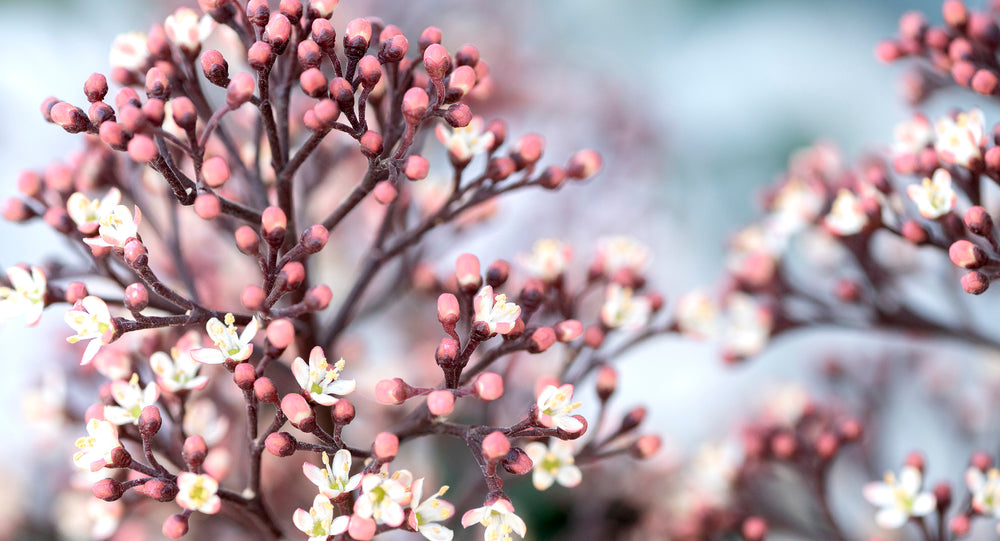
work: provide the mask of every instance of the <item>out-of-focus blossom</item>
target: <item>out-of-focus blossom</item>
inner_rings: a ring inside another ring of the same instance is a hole
[[[772,330],[773,318],[771,311],[757,301],[753,296],[737,291],[728,295],[725,301],[724,314],[723,346],[726,352],[742,358],[756,354],[766,346]]]
[[[856,234],[862,231],[869,221],[860,199],[854,192],[846,189],[840,189],[833,203],[830,211],[825,217],[823,223],[829,231],[837,235],[846,236]]]
[[[475,115],[466,127],[452,128],[440,123],[435,127],[435,134],[440,142],[444,145],[452,156],[459,162],[467,162],[477,155],[485,152],[493,145],[494,139],[493,132],[483,132],[483,119]]]
[[[605,293],[605,299],[600,311],[602,323],[612,329],[636,330],[643,327],[649,320],[652,310],[651,302],[645,296],[635,296],[632,289],[624,287],[616,283],[612,283],[607,286]]]
[[[91,199],[81,192],[75,192],[68,197],[66,204],[67,213],[77,226],[79,230],[85,234],[91,234],[97,230],[102,219],[112,213],[115,208],[121,203],[121,191],[112,187],[102,199]]]
[[[578,402],[572,402],[574,387],[571,383],[557,387],[551,384],[544,388],[537,399],[538,414],[536,419],[545,427],[557,427],[568,432],[577,432],[583,428],[583,423],[572,415],[573,411],[582,405]]]
[[[211,446],[221,441],[229,428],[229,420],[225,416],[220,416],[214,402],[206,397],[188,401],[183,421],[184,432],[190,435],[201,435],[207,445]]]
[[[325,541],[331,536],[341,534],[347,530],[350,517],[345,515],[334,518],[334,511],[331,501],[322,494],[318,494],[314,499],[312,507],[307,511],[300,508],[293,513],[293,523],[300,530],[309,536],[308,541]]]
[[[190,472],[180,472],[177,477],[178,493],[175,500],[182,508],[193,511],[197,511],[207,514],[215,514],[221,509],[221,499],[218,495],[218,482],[210,476],[205,474],[197,474]]]
[[[20,266],[12,266],[5,272],[12,287],[0,287],[0,320],[24,315],[29,326],[37,324],[40,319],[45,306],[44,299],[47,288],[47,283],[45,273],[41,268],[33,266],[30,273]]]
[[[129,381],[118,380],[111,383],[111,394],[118,406],[104,406],[104,418],[117,425],[121,425],[138,422],[143,408],[154,404],[159,396],[159,390],[156,383],[150,383],[144,388],[140,387],[138,374],[133,374]]]
[[[924,178],[920,185],[911,185],[907,187],[907,195],[917,206],[922,217],[929,219],[935,219],[945,215],[952,211],[957,201],[957,196],[952,186],[952,176],[946,169],[937,169],[931,178]]]
[[[960,113],[953,119],[949,116],[941,117],[935,124],[936,137],[935,146],[939,156],[945,162],[964,167],[968,167],[972,159],[982,159],[982,151],[985,141],[985,120],[981,110],[974,108],[966,112]]]
[[[184,390],[192,390],[204,388],[208,381],[208,377],[197,374],[201,365],[192,358],[191,351],[201,347],[201,337],[196,331],[190,331],[179,339],[175,347],[171,348],[170,355],[163,352],[155,352],[150,357],[150,364],[153,371],[156,375],[160,386],[168,391],[173,392]]]
[[[933,143],[935,134],[934,129],[927,117],[922,114],[917,113],[908,121],[896,125],[894,130],[895,140],[894,148],[897,153],[904,154],[917,154]]]
[[[197,12],[187,7],[181,7],[165,19],[164,28],[167,38],[181,49],[187,53],[196,53],[200,48],[202,43],[211,33],[214,28],[214,21],[209,15],[199,16]]]
[[[595,266],[608,276],[612,276],[621,270],[629,271],[637,275],[641,275],[648,265],[651,259],[651,253],[649,248],[632,237],[626,236],[612,236],[600,238],[597,242],[597,248]]]
[[[716,304],[704,291],[693,291],[683,295],[678,299],[675,312],[676,324],[680,331],[685,335],[691,338],[700,340],[715,337],[718,333],[718,324],[719,312]]]
[[[191,355],[196,361],[207,364],[220,364],[228,358],[237,361],[243,361],[249,358],[252,353],[253,347],[252,340],[258,331],[259,323],[255,316],[244,329],[243,333],[238,335],[235,325],[235,316],[231,313],[227,313],[225,317],[225,325],[216,318],[211,318],[206,325],[207,332],[214,343],[215,348],[204,348],[191,350]]]
[[[922,491],[922,473],[915,467],[907,465],[903,467],[898,478],[891,472],[887,472],[883,481],[867,483],[863,488],[863,494],[866,500],[880,508],[876,515],[875,520],[878,525],[884,528],[891,529],[899,528],[912,517],[923,517],[933,512],[936,507],[936,500],[933,494],[927,491]]]
[[[572,442],[558,439],[552,439],[548,446],[540,442],[531,442],[524,446],[524,450],[533,463],[533,485],[538,490],[546,490],[555,482],[570,488],[577,486],[582,480],[582,474],[579,467],[575,466],[575,459],[573,454],[575,447]]]
[[[526,535],[526,524],[519,516],[514,513],[514,507],[508,499],[498,499],[494,503],[467,511],[462,518],[462,525],[466,528],[478,522],[486,528],[484,536],[485,541],[512,541],[511,533],[515,533],[522,538]]]
[[[88,296],[78,301],[76,305],[65,314],[65,322],[77,333],[67,338],[68,343],[75,343],[81,340],[90,340],[81,360],[81,365],[85,365],[91,362],[101,346],[110,343],[110,339],[114,329],[114,325],[106,304],[101,298],[94,296]]]
[[[506,294],[498,294],[494,296],[492,287],[487,285],[482,287],[474,299],[474,323],[487,323],[491,334],[505,335],[512,331],[522,309],[515,303],[507,302]]]
[[[123,447],[119,440],[117,428],[110,422],[93,418],[86,425],[88,436],[77,439],[75,444],[79,451],[73,455],[73,460],[77,467],[88,469],[92,471],[96,471],[113,462],[112,452]]]
[[[297,357],[292,363],[291,370],[297,382],[313,401],[321,405],[330,406],[337,402],[337,395],[343,396],[349,394],[355,390],[356,385],[355,380],[338,379],[345,365],[344,359],[340,359],[332,366],[328,363],[322,348],[316,345],[310,352],[308,365],[301,357]]]
[[[970,467],[965,474],[966,484],[972,496],[972,508],[978,513],[1000,519],[1000,470],[992,468],[986,473],[975,467]]]
[[[328,453],[322,452],[323,469],[308,462],[303,463],[303,472],[306,478],[318,487],[320,494],[332,499],[338,497],[343,493],[352,491],[360,485],[362,474],[350,475],[350,470],[352,461],[350,452],[342,448],[335,453],[332,465]]]
[[[810,395],[804,386],[797,384],[786,384],[769,388],[764,397],[762,419],[786,427],[793,427],[803,415],[811,404]]]
[[[572,246],[559,240],[550,238],[537,240],[533,245],[531,253],[522,256],[519,261],[531,275],[548,282],[552,282],[563,275],[572,257]]]
[[[85,492],[73,490],[68,490],[60,493],[51,507],[53,512],[52,519],[62,539],[77,541],[87,541],[97,539],[108,539],[117,531],[125,512],[125,508],[121,500],[109,502],[95,498],[89,491]]]
[[[132,32],[118,35],[114,40],[112,44],[109,56],[109,63],[112,68],[119,68],[134,72],[142,70],[146,65],[149,54],[147,46],[147,35],[137,32]]]

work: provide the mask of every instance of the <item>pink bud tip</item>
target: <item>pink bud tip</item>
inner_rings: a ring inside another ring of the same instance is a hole
[[[617,372],[612,366],[604,364],[598,371],[596,383],[597,393],[602,402],[606,400],[615,392],[617,385]]]
[[[567,177],[578,179],[585,179],[594,175],[600,168],[602,164],[602,160],[600,156],[596,151],[590,150],[581,150],[574,154],[570,159],[565,169]]]
[[[209,193],[202,193],[195,198],[194,207],[195,212],[201,219],[210,220],[219,216],[221,212],[221,203],[219,199],[216,195]]]
[[[457,68],[453,71],[449,79],[448,88],[450,90],[458,91],[460,97],[471,91],[476,82],[476,75],[474,69],[469,66],[465,65]]]
[[[263,310],[267,294],[262,287],[255,285],[250,285],[243,289],[241,296],[241,302],[245,308],[255,311]]]
[[[960,0],[946,0],[942,6],[942,13],[944,21],[950,26],[957,28],[963,27],[968,22],[969,12],[964,2]]]
[[[300,238],[300,243],[308,253],[318,253],[325,245],[329,238],[329,233],[326,228],[321,225],[317,224],[307,229]]]
[[[335,422],[344,425],[349,424],[356,417],[356,410],[351,401],[345,398],[341,398],[335,403],[332,409],[332,414]]]
[[[832,459],[840,447],[840,441],[836,434],[829,432],[822,432],[816,440],[816,452],[819,457],[825,460],[829,460]]]
[[[426,92],[422,88],[412,87],[404,95],[402,106],[402,111],[407,122],[411,125],[416,125],[422,120],[429,105],[429,98]]]
[[[226,100],[227,106],[232,109],[237,108],[249,101],[253,94],[256,87],[256,84],[253,76],[247,73],[239,73],[232,78],[227,87]]]
[[[290,320],[283,318],[272,321],[268,326],[266,332],[267,338],[270,343],[277,348],[282,350],[288,347],[294,339],[295,335],[294,327]]]
[[[108,92],[108,85],[106,77],[102,74],[98,73],[93,73],[88,78],[84,86],[84,92],[89,102],[91,103],[100,101],[104,99]]]
[[[460,313],[460,309],[457,297],[450,293],[443,293],[438,297],[437,306],[437,316],[440,323],[447,328],[452,327],[457,323]]]
[[[489,460],[494,460],[505,457],[511,448],[509,440],[502,432],[494,431],[484,438],[482,444],[482,455]]]
[[[404,382],[401,378],[382,379],[376,384],[375,395],[377,401],[383,404],[392,405],[397,405],[401,404],[410,397],[410,391],[411,387]]]
[[[989,278],[981,272],[977,271],[970,271],[961,278],[961,284],[963,288],[967,293],[977,295],[984,293],[988,288],[990,284]]]
[[[175,514],[168,517],[165,520],[162,526],[162,534],[166,537],[173,539],[178,539],[184,536],[188,531],[188,517],[181,514]]]
[[[345,48],[358,48],[362,49],[367,48],[371,38],[372,32],[372,28],[370,22],[364,18],[357,18],[350,21],[346,27],[344,40]]]
[[[503,468],[508,472],[515,475],[523,475],[529,472],[533,469],[533,463],[529,456],[520,448],[515,447],[509,452],[502,462]]]
[[[253,389],[256,378],[256,372],[254,367],[248,363],[240,363],[235,367],[233,377],[236,384],[239,388],[245,391],[249,391]]]
[[[332,291],[328,286],[320,284],[309,289],[306,294],[304,301],[308,309],[314,311],[323,310],[328,306],[332,299]]]
[[[278,274],[279,282],[283,283],[283,289],[289,291],[297,289],[301,284],[305,277],[305,267],[301,262],[293,261],[285,265]]]
[[[202,173],[206,184],[213,188],[217,188],[223,185],[230,177],[230,169],[225,159],[217,156],[207,159],[202,166]]]
[[[970,459],[970,465],[978,469],[983,472],[986,472],[993,467],[993,458],[986,452],[982,451],[978,451],[973,453]]]
[[[903,52],[900,46],[895,42],[891,40],[884,40],[876,44],[875,55],[878,60],[885,63],[893,62],[903,56]]]
[[[242,253],[249,255],[257,255],[259,246],[259,239],[256,232],[249,226],[244,225],[240,227],[235,231],[234,235],[237,246]]]
[[[362,153],[371,158],[373,158],[381,154],[383,150],[383,140],[381,135],[375,131],[369,130],[363,134],[360,140],[360,146]]]
[[[272,454],[279,457],[284,457],[291,456],[296,451],[296,439],[286,432],[275,432],[268,435],[265,440],[265,448]]]
[[[477,396],[484,401],[492,401],[501,397],[504,392],[504,385],[503,378],[498,374],[491,372],[484,372],[476,378],[474,386]]]
[[[247,57],[249,66],[257,71],[261,71],[266,70],[275,54],[272,45],[264,41],[257,41],[247,50]]]
[[[395,457],[399,449],[399,439],[395,434],[388,432],[380,432],[375,438],[373,445],[373,451],[376,457],[384,459]]]
[[[445,119],[452,128],[463,128],[469,125],[473,117],[471,110],[467,104],[459,103],[449,107],[445,115]]]
[[[199,435],[191,435],[185,439],[182,451],[182,459],[188,464],[196,467],[201,465],[204,461],[207,454],[207,446],[205,440]]]
[[[969,517],[965,515],[958,515],[952,519],[950,526],[952,534],[957,537],[962,537],[968,534],[971,528],[971,522]]]
[[[427,395],[427,403],[429,411],[434,415],[438,416],[450,414],[453,410],[455,401],[453,392],[445,390],[438,390],[432,392]]]
[[[124,248],[124,258],[127,263],[132,266],[140,264],[142,258],[148,254],[147,250],[141,241],[135,239],[127,242]]]
[[[535,134],[527,134],[515,143],[512,153],[512,156],[521,168],[522,167],[536,163],[541,157],[543,153],[545,145],[545,140],[541,135]]]
[[[358,515],[351,515],[348,526],[347,532],[352,539],[360,541],[367,541],[374,537],[376,530],[376,524],[374,520],[362,517]]]
[[[423,59],[424,65],[428,75],[434,80],[442,80],[451,68],[451,58],[446,48],[438,43],[432,43],[424,50]]]
[[[151,138],[145,135],[137,135],[130,140],[127,146],[127,150],[130,157],[136,162],[145,163],[152,161],[158,156],[158,151],[155,144]]]
[[[911,451],[907,456],[905,460],[905,465],[913,467],[922,472],[925,468],[925,460],[922,454],[918,451]]]
[[[358,62],[358,72],[363,86],[370,88],[375,86],[381,78],[382,71],[380,62],[374,56],[366,55]]]
[[[598,326],[591,326],[586,329],[584,336],[584,343],[589,347],[595,349],[599,348],[603,343],[605,335],[603,331]]]
[[[265,234],[268,235],[278,230],[284,230],[287,226],[287,218],[283,210],[275,206],[268,206],[262,213],[261,222],[262,228]]]
[[[107,478],[96,481],[92,487],[92,493],[97,498],[106,501],[115,501],[121,498],[125,491],[125,490],[121,483],[111,478]]]
[[[300,394],[294,393],[289,393],[282,398],[280,406],[283,413],[294,426],[305,432],[311,432],[315,426],[315,417],[312,409],[306,401]]]
[[[66,287],[66,294],[65,298],[66,302],[73,304],[89,295],[89,293],[85,284],[81,282],[71,282]]]
[[[1000,80],[995,73],[988,69],[983,68],[976,71],[971,81],[971,86],[974,91],[984,95],[990,95],[995,94],[1000,84]]]
[[[638,459],[645,459],[650,457],[656,453],[660,448],[662,444],[660,436],[655,435],[644,435],[637,439],[633,445],[631,450],[632,456]]]
[[[482,284],[482,280],[479,260],[474,254],[464,253],[459,256],[456,261],[456,269],[455,273],[459,286],[467,293],[473,293],[478,290]]]
[[[540,327],[531,334],[529,350],[532,353],[538,353],[543,352],[550,348],[556,341],[555,331],[550,327]]]
[[[768,527],[766,522],[762,517],[751,516],[744,521],[741,530],[743,537],[748,541],[763,541],[768,533]]]
[[[3,202],[2,211],[2,215],[5,220],[17,223],[26,221],[36,215],[23,201],[15,198],[8,198]]]
[[[408,157],[405,164],[404,173],[407,178],[411,180],[421,180],[427,177],[429,170],[429,162],[422,156],[413,155],[413,156]]]
[[[422,51],[426,50],[431,44],[440,44],[443,36],[441,30],[436,27],[431,26],[424,29],[419,38],[419,45]]]
[[[133,312],[140,312],[148,306],[149,300],[148,292],[145,285],[140,282],[128,285],[124,292],[124,303],[127,309]]]
[[[300,76],[300,85],[304,93],[313,98],[320,98],[325,96],[328,92],[327,88],[328,82],[324,74],[317,68],[313,67],[305,70]]]
[[[255,379],[253,387],[255,395],[261,402],[274,404],[278,404],[278,397],[277,390],[270,378],[264,377]]]
[[[983,250],[974,244],[967,240],[962,239],[955,242],[949,247],[949,256],[952,262],[957,266],[968,269],[976,269],[985,265],[990,260]]]
[[[435,358],[439,364],[446,364],[454,361],[457,356],[459,343],[455,339],[448,337],[441,340],[435,354]]]

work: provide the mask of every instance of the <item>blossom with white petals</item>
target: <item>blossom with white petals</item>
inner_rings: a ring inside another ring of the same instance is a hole
[[[228,358],[237,361],[244,361],[250,357],[253,349],[252,340],[258,331],[259,325],[257,318],[253,317],[242,333],[238,335],[235,325],[235,316],[228,312],[225,316],[225,325],[215,317],[211,318],[206,325],[207,332],[216,348],[204,348],[192,350],[191,355],[196,361],[207,364],[220,364]]]
[[[484,537],[485,541],[512,541],[512,532],[523,538],[526,533],[526,523],[514,513],[514,507],[508,499],[498,499],[494,503],[467,511],[462,517],[462,525],[466,528],[477,523],[482,524],[486,528]]]
[[[293,523],[300,530],[309,536],[308,541],[326,541],[331,536],[341,534],[347,530],[350,518],[347,514],[334,518],[334,510],[331,502],[324,494],[319,494],[314,499],[312,507],[307,511],[300,508],[293,513]]]
[[[770,310],[750,295],[739,291],[731,293],[726,299],[724,310],[724,321],[723,340],[725,350],[730,354],[740,357],[746,357],[756,354],[764,348],[770,337],[773,325],[773,316]]]
[[[167,38],[187,54],[195,53],[201,48],[201,44],[211,33],[215,25],[214,19],[207,14],[200,17],[197,12],[190,8],[182,7],[167,17],[164,23],[164,28]]]
[[[73,456],[73,460],[77,467],[88,469],[92,471],[97,471],[113,461],[113,451],[123,447],[119,440],[117,429],[113,423],[93,417],[86,425],[88,436],[77,439],[75,444],[79,451]]]
[[[718,325],[719,311],[715,302],[703,291],[692,291],[681,296],[677,302],[675,312],[675,319],[677,327],[686,336],[697,340],[715,337],[718,332]]]
[[[572,257],[572,247],[568,244],[556,239],[538,239],[533,245],[531,253],[522,256],[519,260],[529,273],[547,282],[552,282],[563,275]]]
[[[917,154],[925,149],[934,142],[935,134],[934,129],[927,117],[922,114],[917,113],[908,121],[896,125],[894,131],[895,140],[894,149],[898,154]]]
[[[931,178],[924,178],[921,184],[908,186],[906,192],[908,196],[917,206],[922,217],[929,219],[940,218],[953,210],[957,200],[957,196],[952,186],[952,176],[946,169],[937,169]]]
[[[188,401],[182,422],[185,433],[191,435],[200,435],[210,447],[221,441],[229,429],[229,418],[220,415],[214,401],[208,398],[199,398]]]
[[[892,472],[887,472],[883,482],[869,482],[863,488],[863,496],[871,503],[880,508],[876,515],[875,520],[878,525],[884,528],[891,529],[899,528],[908,521],[910,517],[923,517],[934,511],[936,507],[936,500],[933,494],[927,491],[922,491],[922,474],[920,470],[912,466],[907,465],[902,468],[898,480]]]
[[[328,455],[325,451],[322,453],[323,469],[308,462],[303,463],[303,472],[306,478],[318,487],[319,493],[331,499],[339,497],[343,493],[352,491],[360,485],[362,474],[350,475],[350,471],[352,460],[350,452],[345,449],[340,449],[335,453],[332,465]]]
[[[118,380],[111,382],[111,394],[118,406],[112,406],[108,405],[104,407],[104,416],[108,421],[117,425],[122,425],[132,423],[138,423],[143,408],[154,404],[159,396],[159,389],[156,383],[150,383],[144,388],[140,387],[138,374],[133,374],[129,381]]]
[[[611,276],[623,270],[629,271],[637,275],[641,275],[650,262],[651,254],[649,247],[628,236],[613,236],[601,238],[597,242],[597,249],[595,266],[603,271],[604,275]]]
[[[41,268],[33,266],[30,273],[20,266],[14,266],[5,271],[12,287],[6,287],[0,286],[0,319],[4,319],[24,315],[29,326],[37,324],[41,317],[45,304],[44,299],[47,288],[47,283],[45,273]]]
[[[517,304],[508,302],[505,294],[498,294],[494,296],[492,286],[486,285],[481,288],[474,298],[474,323],[487,323],[491,334],[506,335],[512,331],[521,312],[521,308]]]
[[[331,366],[327,361],[323,349],[319,346],[314,346],[310,352],[308,365],[300,356],[293,361],[291,368],[293,375],[300,386],[315,403],[327,406],[335,404],[338,399],[335,395],[346,395],[354,391],[356,386],[355,380],[339,379],[340,374],[346,364],[342,358]]]
[[[477,155],[486,152],[494,144],[494,136],[492,132],[483,131],[483,118],[475,115],[467,126],[453,128],[439,123],[435,129],[435,134],[439,140],[448,150],[451,155],[459,162],[467,162]]]
[[[978,513],[1000,519],[1000,470],[992,468],[986,473],[975,467],[970,467],[965,474],[966,483],[972,497],[971,506]]]
[[[117,35],[113,42],[109,55],[109,63],[112,68],[119,68],[134,72],[143,70],[146,66],[149,55],[147,44],[147,37],[145,33],[134,32]]]
[[[652,305],[649,299],[643,296],[636,296],[631,288],[624,287],[617,283],[610,283],[607,288],[605,294],[605,301],[600,310],[601,320],[603,324],[612,329],[620,328],[626,330],[636,330],[643,327],[649,320],[652,310]]]
[[[421,501],[424,479],[420,478],[414,482],[411,489],[412,497],[411,507],[412,511],[408,516],[408,523],[410,527],[416,530],[431,541],[451,541],[454,535],[451,529],[437,523],[448,519],[456,513],[454,507],[451,503],[438,499],[445,494],[449,487],[445,486],[425,500]]]
[[[87,296],[76,303],[65,315],[65,321],[77,333],[67,338],[68,343],[75,343],[81,340],[90,340],[81,360],[81,365],[85,365],[91,362],[101,346],[109,344],[114,331],[114,324],[107,306],[101,298],[94,296]]]
[[[410,490],[412,482],[412,474],[406,470],[399,470],[388,476],[373,473],[365,474],[361,481],[361,492],[354,504],[354,513],[361,517],[371,519],[377,523],[397,527],[402,523],[405,517],[403,507],[409,504],[412,497]]]
[[[156,376],[161,387],[171,392],[200,389],[204,388],[208,381],[208,377],[197,374],[201,365],[192,358],[191,351],[201,347],[201,337],[196,331],[190,331],[179,339],[175,347],[171,348],[169,356],[166,352],[154,352],[149,359],[151,367]]]
[[[847,189],[840,189],[832,205],[830,212],[824,218],[823,223],[829,231],[837,235],[844,236],[854,235],[862,231],[868,224],[869,220],[859,197],[853,192]]]
[[[523,449],[533,463],[533,485],[538,490],[546,490],[555,482],[570,488],[579,485],[582,480],[582,474],[580,468],[575,465],[575,459],[573,453],[575,449],[573,442],[553,438],[548,446],[540,442],[532,442],[525,445]]]
[[[102,199],[91,199],[80,192],[75,192],[69,196],[66,202],[67,213],[77,226],[79,230],[85,234],[91,234],[97,230],[100,224],[100,220],[111,213],[120,203],[122,194],[118,188],[111,188]]]
[[[124,248],[128,241],[138,237],[138,227],[141,222],[141,213],[138,207],[134,207],[135,213],[134,217],[125,205],[117,205],[99,220],[98,237],[85,238],[84,242],[93,247],[111,247]]]
[[[537,419],[544,427],[555,427],[571,433],[579,431],[583,428],[583,423],[572,415],[573,410],[583,405],[579,402],[572,402],[574,388],[573,384],[565,384],[558,387],[551,385],[546,386],[539,395],[537,401],[538,412]]]
[[[985,121],[981,110],[974,108],[967,112],[960,113],[953,119],[949,116],[942,117],[935,124],[936,137],[935,146],[939,156],[944,162],[968,168],[972,159],[982,159],[982,153],[985,142]]]
[[[182,472],[177,475],[177,481],[178,492],[175,500],[182,508],[192,511],[197,511],[207,514],[215,514],[220,510],[221,500],[217,493],[218,489],[218,482],[210,476],[205,474],[197,474],[190,472]]]

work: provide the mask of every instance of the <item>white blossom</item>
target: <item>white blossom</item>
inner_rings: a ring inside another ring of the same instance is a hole
[[[291,368],[293,375],[302,389],[307,392],[312,400],[321,405],[330,406],[337,402],[338,398],[332,395],[347,395],[354,391],[356,387],[355,380],[339,379],[340,374],[345,365],[344,359],[340,359],[333,366],[329,364],[321,347],[315,346],[310,352],[308,365],[300,356],[293,361]]]
[[[935,148],[943,161],[968,168],[972,159],[982,159],[982,150],[985,143],[985,121],[981,110],[974,108],[967,112],[959,113],[954,120],[949,116],[941,117],[935,124],[936,137]]]
[[[109,343],[114,330],[114,325],[107,306],[103,300],[95,296],[87,296],[77,302],[75,306],[65,314],[65,321],[77,333],[67,338],[68,343],[75,343],[81,340],[90,340],[81,360],[81,365],[85,365],[91,362],[101,346]]]
[[[138,423],[142,410],[146,407],[154,404],[159,396],[159,390],[156,383],[150,383],[144,388],[140,387],[138,374],[133,374],[129,381],[119,380],[111,382],[111,393],[112,397],[118,405],[114,406],[108,405],[104,407],[104,416],[108,421],[117,425],[122,425],[132,423]]]
[[[123,447],[119,440],[116,426],[108,421],[92,418],[86,425],[88,436],[77,439],[75,445],[79,450],[73,457],[73,461],[78,467],[96,471],[113,462],[113,451]]]
[[[572,402],[574,387],[571,383],[557,387],[551,384],[544,388],[537,399],[537,406],[538,410],[537,419],[544,427],[555,427],[571,433],[579,431],[583,428],[583,423],[572,415],[573,411],[582,405],[578,402]]]
[[[342,494],[353,490],[360,485],[362,476],[360,473],[350,477],[350,471],[352,460],[350,452],[345,449],[340,449],[335,453],[332,465],[328,455],[325,451],[322,453],[323,469],[308,462],[303,462],[303,473],[307,479],[318,487],[319,493],[328,498],[336,498]]]
[[[20,266],[12,266],[5,272],[12,287],[6,287],[0,286],[0,319],[4,319],[24,315],[29,326],[37,324],[41,317],[45,304],[45,294],[47,290],[47,283],[45,273],[41,268],[33,266],[30,273]]]
[[[208,381],[208,377],[198,374],[201,365],[192,358],[191,351],[201,347],[200,335],[195,331],[188,331],[178,342],[175,347],[171,348],[169,355],[163,352],[154,352],[150,357],[150,364],[153,371],[157,376],[160,386],[168,391],[173,392],[184,390],[192,390],[204,388]]]
[[[575,449],[573,442],[557,439],[552,439],[548,446],[540,442],[531,442],[524,446],[524,450],[533,463],[533,485],[538,490],[546,490],[555,482],[570,488],[577,486],[582,480],[582,474],[580,468],[576,466],[573,453]]]
[[[513,506],[508,499],[499,499],[492,503],[467,511],[462,518],[462,525],[466,528],[477,523],[482,524],[486,528],[484,536],[485,541],[512,541],[511,533],[515,533],[522,538],[526,535],[526,524],[520,517],[515,514]]]
[[[425,500],[421,501],[424,479],[422,478],[413,482],[411,491],[412,495],[411,507],[412,511],[408,516],[408,523],[410,527],[416,530],[430,541],[451,541],[454,533],[448,528],[437,523],[448,519],[454,515],[455,511],[454,507],[451,503],[438,499],[449,489],[446,485]]]
[[[494,296],[492,287],[487,285],[481,288],[474,298],[474,323],[487,323],[491,334],[505,335],[512,331],[521,312],[521,308],[515,303],[507,302],[506,294],[498,294]]]
[[[308,541],[326,541],[331,536],[341,534],[347,530],[350,517],[345,515],[334,518],[334,511],[331,501],[322,494],[318,494],[314,499],[312,507],[307,511],[300,508],[293,513],[293,523],[300,530],[309,536]]]
[[[439,123],[435,129],[435,134],[439,140],[459,162],[467,162],[477,155],[486,152],[493,145],[494,137],[493,132],[483,131],[483,119],[478,116],[474,116],[467,126],[463,127],[452,128]]]
[[[952,186],[952,176],[946,169],[937,169],[931,178],[924,178],[920,185],[911,185],[907,187],[907,195],[917,206],[922,217],[929,219],[940,218],[953,210],[957,200],[957,196]]]
[[[210,476],[205,474],[197,474],[190,472],[180,472],[177,477],[178,494],[175,501],[186,510],[197,511],[207,514],[215,514],[221,509],[221,500],[217,493],[218,489],[218,482]]]
[[[936,500],[933,494],[922,490],[922,475],[919,469],[912,466],[904,466],[901,471],[898,480],[893,473],[887,472],[883,482],[868,482],[863,488],[863,496],[872,504],[880,508],[876,515],[875,520],[880,527],[891,529],[899,528],[912,517],[920,517],[928,515],[935,510]]]
[[[196,361],[207,364],[220,364],[228,358],[237,361],[243,361],[249,358],[253,349],[252,340],[258,331],[259,323],[255,316],[244,329],[243,333],[238,335],[235,325],[235,316],[228,312],[225,316],[225,324],[214,317],[209,320],[206,325],[207,332],[216,348],[204,348],[192,350],[191,355]]]

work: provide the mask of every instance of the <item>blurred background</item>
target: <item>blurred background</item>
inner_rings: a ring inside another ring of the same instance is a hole
[[[894,34],[899,15],[913,8],[938,21],[940,1],[638,0],[611,2],[596,0],[488,0],[342,1],[334,20],[342,26],[350,17],[376,14],[412,36],[431,23],[442,29],[449,50],[474,42],[496,75],[498,105],[483,107],[483,115],[503,113],[512,134],[538,132],[546,135],[548,155],[557,162],[577,148],[593,147],[604,153],[604,170],[598,179],[583,188],[564,190],[556,197],[530,197],[505,208],[509,226],[479,233],[454,252],[475,251],[485,260],[526,251],[537,237],[557,236],[574,242],[581,257],[591,252],[591,239],[604,234],[632,234],[654,248],[651,281],[669,297],[712,284],[721,276],[727,234],[757,215],[756,193],[781,173],[791,152],[820,138],[833,141],[852,157],[867,148],[884,149],[892,139],[892,126],[909,115],[899,91],[899,68],[878,64],[872,52],[877,41]],[[0,182],[3,197],[13,194],[20,169],[41,169],[79,146],[80,140],[41,120],[39,104],[50,95],[82,104],[82,83],[92,71],[108,71],[108,49],[115,35],[162,21],[177,4],[151,1],[0,1],[0,20],[7,22],[0,50],[4,75],[0,80]],[[798,378],[811,367],[798,361],[797,348],[776,347],[746,366],[725,367],[711,346],[664,338],[636,351],[621,363],[621,409],[642,403],[649,407],[649,427],[660,432],[671,448],[684,452],[727,432],[741,411],[769,382]],[[26,330],[18,320],[1,326],[0,385],[0,430],[9,435],[22,431],[22,389],[38,380],[54,336],[63,336],[62,310],[51,310],[38,327]],[[37,261],[60,247],[58,239],[40,226],[25,227],[0,222],[0,266]],[[20,437],[6,437],[2,456],[14,484],[23,486],[18,462],[31,459]],[[37,514],[44,502],[19,501]]]

